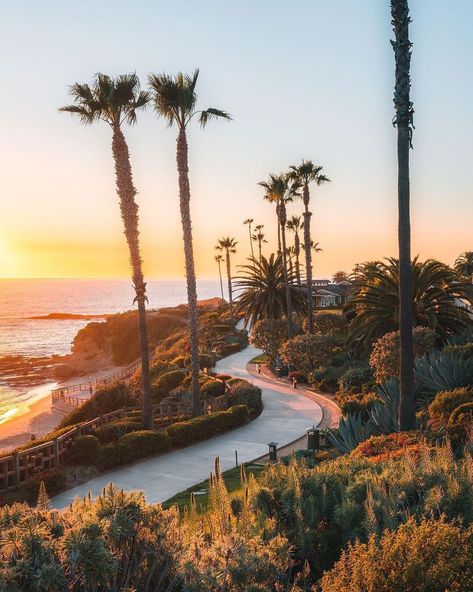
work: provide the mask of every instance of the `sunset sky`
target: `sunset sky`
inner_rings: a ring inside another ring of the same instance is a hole
[[[257,182],[307,158],[323,165],[333,183],[313,191],[313,234],[324,250],[315,257],[315,276],[324,278],[339,269],[350,270],[354,263],[396,254],[396,160],[392,97],[394,70],[388,0],[242,0],[238,1],[84,0],[80,3],[46,0],[39,2],[1,2],[0,42],[2,70],[0,157],[0,277],[122,277],[130,273],[115,189],[108,126],[87,127],[56,109],[69,102],[68,84],[89,81],[96,71],[113,75],[136,71],[145,85],[147,73],[200,70],[199,97],[201,107],[216,106],[232,113],[233,122],[212,122],[203,132],[196,126],[189,129],[191,194],[197,270],[201,277],[216,276],[213,247],[218,237],[232,234],[240,243],[236,262],[243,262],[249,250],[245,217],[263,223],[274,251],[276,226],[274,208],[263,201]],[[413,254],[452,262],[460,252],[473,249],[473,111],[472,107],[473,1],[411,0],[415,126],[412,177]],[[175,160],[175,133],[150,110],[140,116],[136,127],[126,128],[139,200],[143,257],[146,275],[156,277],[178,277],[184,275]],[[299,202],[289,212],[301,212]]]

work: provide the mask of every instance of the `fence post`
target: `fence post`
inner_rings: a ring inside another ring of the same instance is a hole
[[[13,456],[14,465],[15,473],[15,484],[17,489],[19,488],[20,484],[20,464],[19,453],[14,451]]]
[[[59,443],[58,438],[54,438],[53,442],[54,446],[55,461],[55,465],[53,466],[59,467],[60,463],[59,448]]]

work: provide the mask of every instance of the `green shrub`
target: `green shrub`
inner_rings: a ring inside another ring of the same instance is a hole
[[[465,403],[473,402],[473,391],[469,388],[464,387],[448,391],[443,391],[438,393],[430,404],[428,410],[430,417],[442,420],[446,422],[450,417],[453,411],[459,406]]]
[[[223,334],[228,333],[232,331],[232,327],[228,325],[221,324],[217,324],[213,326],[215,333],[219,334]]]
[[[228,397],[229,405],[244,405],[248,407],[250,415],[253,417],[259,415],[261,412],[263,407],[262,402],[262,396],[261,389],[244,380],[239,379],[229,384]]]
[[[321,580],[321,592],[363,592],[367,591],[386,592],[400,591],[413,592],[471,591],[473,578],[473,527],[465,528],[458,524],[450,523],[443,518],[439,520],[424,519],[418,524],[415,518],[410,518],[395,531],[386,529],[380,538],[373,535],[367,543],[356,542],[342,553],[341,557],[331,570],[325,573]]]
[[[468,402],[459,406],[452,412],[447,425],[448,433],[454,445],[459,445],[465,441],[473,428],[473,402]]]
[[[346,332],[348,328],[348,323],[346,318],[344,315],[333,312],[318,312],[313,316],[314,332],[326,335],[330,335],[332,336]]]
[[[117,442],[106,444],[101,447],[100,451],[95,463],[97,467],[101,470],[106,470],[111,469],[123,464],[125,456],[125,447]]]
[[[241,405],[236,405],[225,411],[221,411],[198,417],[182,422],[175,423],[167,428],[167,433],[172,442],[173,446],[185,446],[193,442],[202,440],[243,424],[247,421],[249,415],[247,406]]]
[[[250,334],[250,343],[263,351],[265,355],[269,358],[269,363],[270,367],[274,368],[279,350],[282,344],[288,337],[288,326],[286,320],[276,320],[267,319],[258,321],[252,326]]]
[[[100,441],[95,435],[85,435],[78,437],[75,441],[75,445],[73,455],[73,460],[80,464],[90,464],[96,461],[100,448]]]
[[[365,365],[357,365],[350,367],[342,373],[338,381],[339,389],[344,392],[353,393],[365,392],[371,389],[374,385],[374,376],[369,366]]]
[[[225,344],[221,346],[217,349],[218,354],[223,357],[225,357],[236,353],[240,351],[241,351],[242,348],[240,343],[233,343],[229,344]]]
[[[284,363],[308,377],[316,370],[327,365],[335,353],[340,350],[340,345],[333,337],[324,335],[314,334],[299,335],[285,342],[280,349],[280,355]]]
[[[311,380],[317,388],[323,391],[332,393],[338,391],[338,382],[345,369],[342,367],[330,365],[314,371],[311,376]]]
[[[359,413],[364,421],[368,420],[370,416],[369,411],[373,408],[374,404],[380,400],[375,393],[362,393],[354,394],[353,393],[341,393],[337,393],[337,402],[343,415],[346,416],[350,414],[354,415]]]
[[[52,469],[49,469],[36,474],[23,485],[20,489],[23,491],[28,502],[32,503],[36,503],[38,496],[41,480],[45,483],[46,490],[49,496],[53,496],[59,493],[65,486],[67,477],[65,472],[57,467]]]
[[[182,370],[178,369],[161,374],[154,382],[154,386],[159,389],[163,389],[167,393],[178,386],[183,382],[186,377],[186,373]]]
[[[467,343],[462,345],[450,345],[445,347],[443,351],[449,353],[456,355],[466,360],[473,357],[473,343]]]
[[[114,385],[97,390],[93,396],[81,406],[73,411],[60,422],[59,427],[63,427],[93,419],[99,416],[119,409],[125,406],[132,406],[137,404],[137,400],[133,393],[129,384],[121,382]]]
[[[199,365],[202,370],[206,368],[209,369],[214,367],[216,362],[216,356],[213,354],[200,354],[199,357]]]
[[[225,385],[223,382],[216,380],[209,381],[202,387],[201,392],[203,398],[213,398],[221,396],[225,393]]]
[[[170,371],[178,369],[177,365],[167,362],[154,362],[150,367],[150,377],[153,382],[160,375]],[[141,371],[140,374],[141,377]]]
[[[122,419],[105,424],[94,430],[94,434],[99,440],[101,444],[106,444],[117,440],[122,436],[127,433],[145,429],[143,423],[139,421],[127,419]]]
[[[141,430],[126,434],[119,439],[118,444],[120,448],[123,462],[128,462],[153,454],[166,450],[169,446],[170,442],[166,432],[158,432],[150,430]]]

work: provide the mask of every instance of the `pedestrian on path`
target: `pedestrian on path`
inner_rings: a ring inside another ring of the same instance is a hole
[[[260,374],[261,374],[261,364],[258,362],[256,365],[257,373]]]
[[[293,389],[297,389],[298,384],[297,380],[297,376],[293,376],[292,381]]]

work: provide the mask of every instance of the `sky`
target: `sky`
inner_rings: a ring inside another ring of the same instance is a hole
[[[204,130],[192,125],[189,132],[191,200],[197,273],[201,277],[215,277],[214,246],[219,236],[234,236],[239,243],[234,265],[243,264],[249,253],[248,229],[242,222],[249,217],[262,224],[268,239],[266,254],[276,249],[276,221],[274,208],[264,200],[258,182],[308,158],[321,165],[332,182],[312,191],[312,234],[323,250],[314,257],[315,277],[328,277],[337,270],[350,270],[355,263],[397,254],[396,130],[392,127],[394,67],[388,0],[173,0],[83,0],[79,3],[50,0],[39,2],[1,0],[0,41],[2,91],[0,97],[0,277],[126,277],[130,272],[114,183],[110,130],[106,125],[84,126],[57,108],[69,103],[68,84],[90,81],[96,71],[113,75],[136,71],[145,87],[148,73],[199,71],[199,106],[223,108],[232,114],[233,122],[214,121]],[[473,1],[411,0],[412,88],[415,113],[414,149],[411,153],[412,251],[423,259],[433,257],[451,264],[460,252],[472,250],[473,184],[472,34]],[[152,277],[182,277],[184,272],[175,157],[176,133],[150,110],[140,115],[137,125],[124,129],[130,150],[140,212],[140,226],[145,275]],[[301,202],[291,205],[289,214],[302,212]]]

